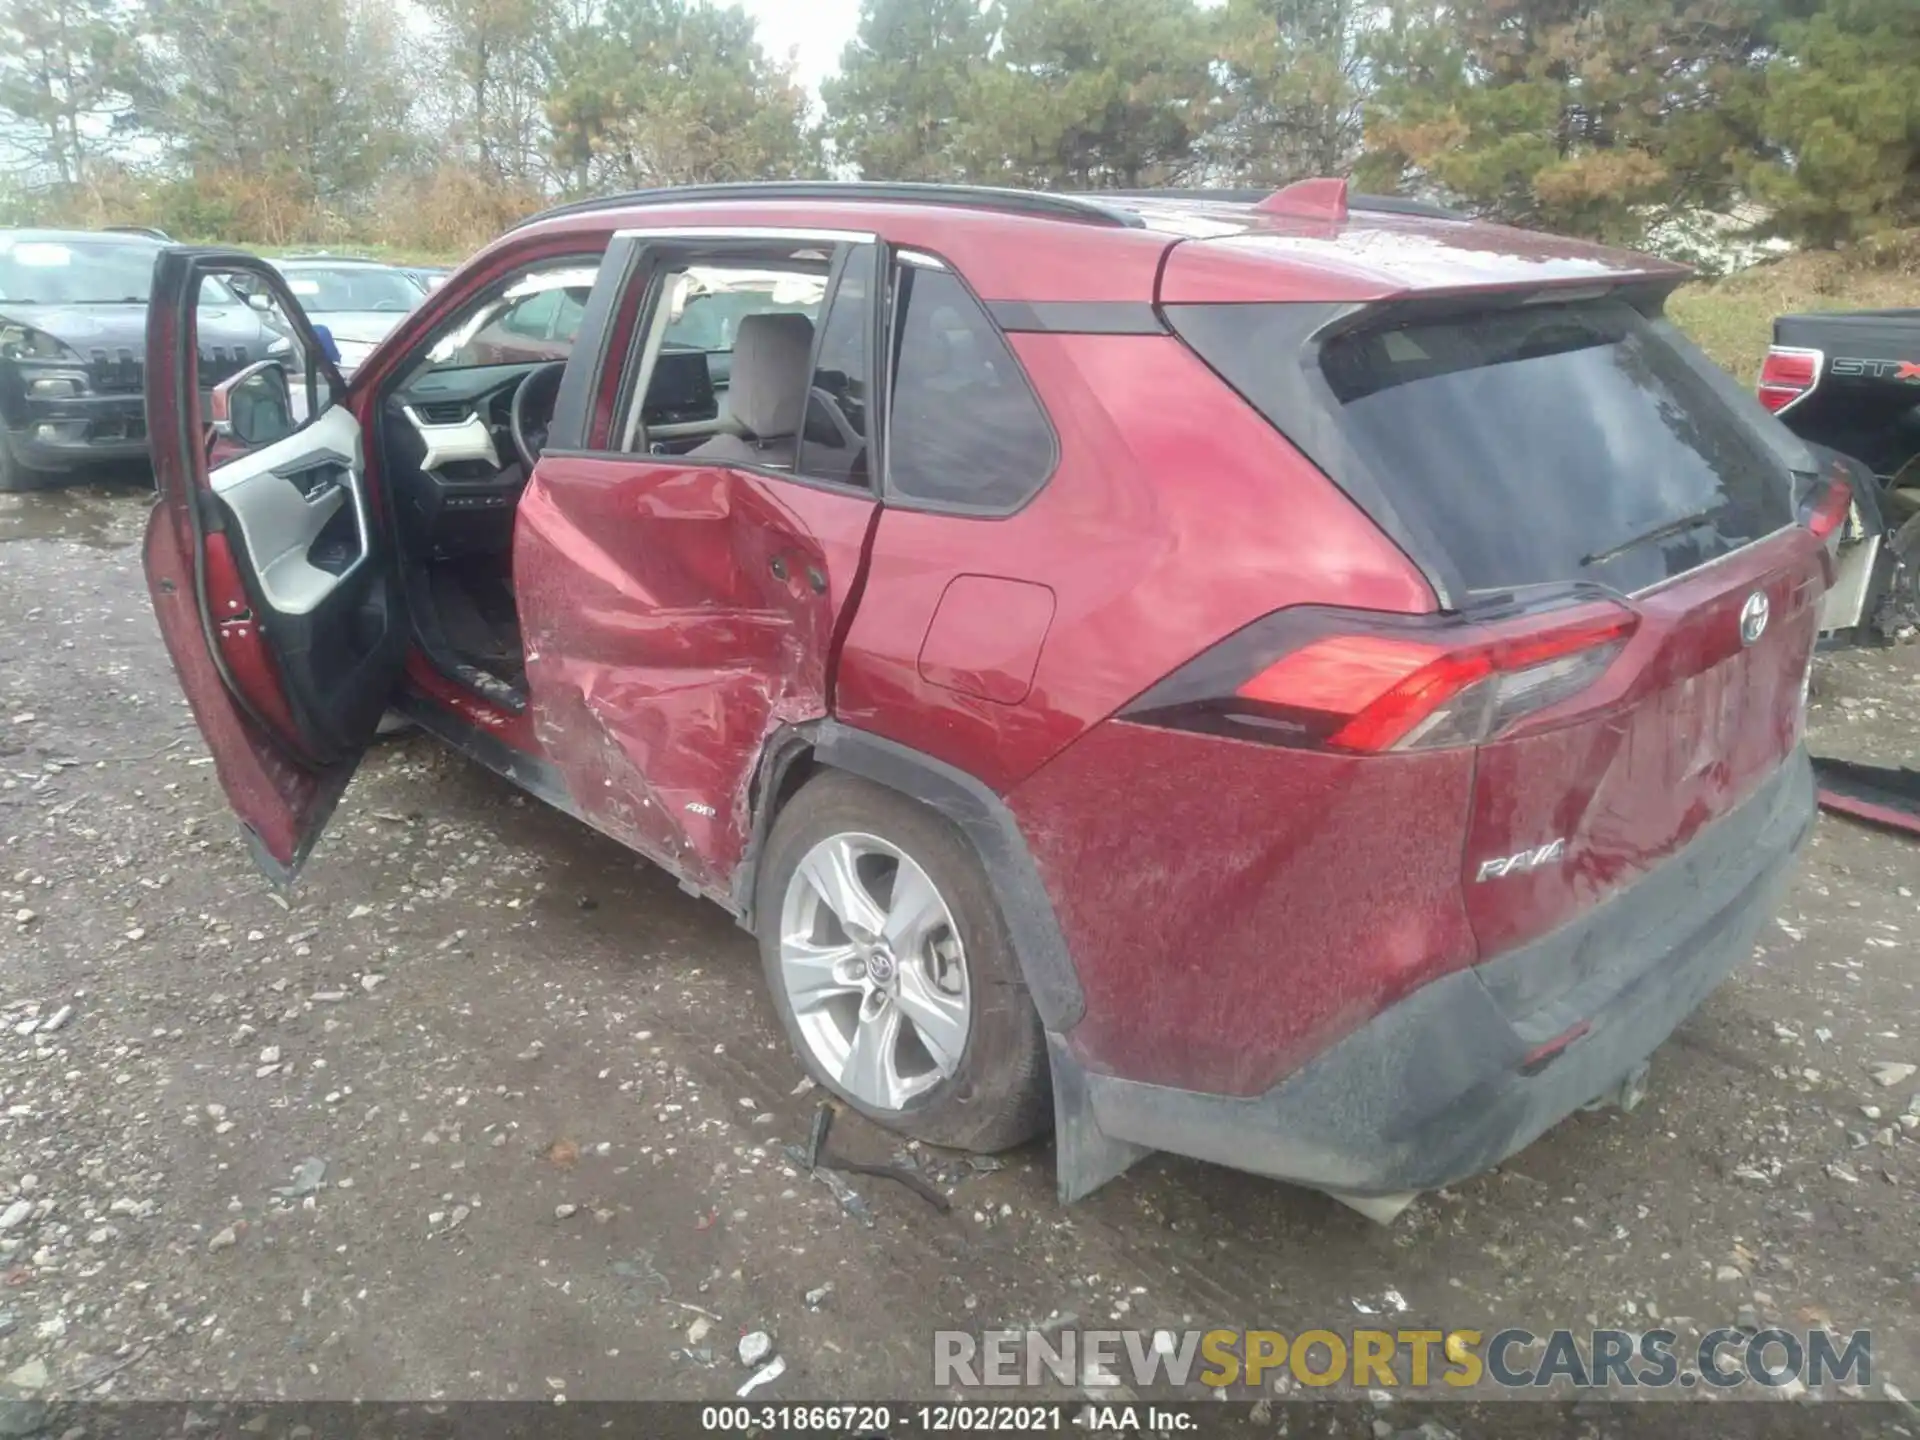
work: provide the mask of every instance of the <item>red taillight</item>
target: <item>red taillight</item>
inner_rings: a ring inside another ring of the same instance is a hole
[[[1805,512],[1804,524],[1816,537],[1824,541],[1836,535],[1849,517],[1853,499],[1851,485],[1845,478],[1836,474],[1830,476],[1823,492]]]
[[[1609,601],[1486,625],[1319,610],[1280,612],[1217,647],[1128,708],[1130,717],[1281,744],[1364,753],[1477,744],[1586,688],[1599,679],[1639,622],[1636,614]]]
[[[1760,401],[1770,412],[1779,413],[1811,392],[1817,385],[1824,360],[1823,352],[1815,350],[1776,346],[1771,347],[1763,363],[1757,393]]]

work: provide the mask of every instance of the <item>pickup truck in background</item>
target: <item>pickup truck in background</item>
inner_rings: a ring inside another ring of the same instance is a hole
[[[1836,581],[1822,601],[1821,644],[1828,648],[1910,639],[1920,628],[1920,404],[1920,308],[1778,316],[1758,384],[1759,401],[1816,452],[1817,462],[1838,454],[1852,467],[1856,495],[1864,497],[1844,530]],[[1821,807],[1920,837],[1920,768],[1884,766],[1815,755],[1814,764]]]
[[[1884,525],[1885,535],[1875,534],[1871,516],[1858,526],[1825,609],[1835,619],[1822,627],[1854,639],[1905,636],[1920,624],[1920,437],[1920,308],[1783,315],[1774,320],[1772,342],[1761,370],[1757,396],[1791,431],[1810,444],[1849,457],[1874,478],[1865,500]]]

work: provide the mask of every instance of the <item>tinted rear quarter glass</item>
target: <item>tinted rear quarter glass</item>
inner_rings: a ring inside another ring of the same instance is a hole
[[[890,493],[952,509],[1003,512],[1022,505],[1046,482],[1055,462],[1054,434],[1014,355],[983,308],[956,276],[947,271],[907,266],[898,272],[894,319],[896,364],[890,413],[887,465]]]
[[[1445,573],[1468,593],[1581,580],[1628,592],[1664,581],[1779,529],[1792,519],[1792,477],[1779,449],[1700,372],[1674,335],[1623,302],[1606,300],[1572,304],[1530,304],[1362,326],[1320,344],[1316,375],[1311,352],[1255,354],[1289,331],[1250,314],[1238,330],[1216,314],[1204,326],[1177,328],[1237,388],[1371,512],[1422,563]]]

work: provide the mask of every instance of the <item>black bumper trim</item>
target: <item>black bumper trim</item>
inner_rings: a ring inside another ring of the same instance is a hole
[[[19,463],[35,469],[57,471],[99,462],[143,458],[149,454],[144,404],[142,396],[107,395],[28,399],[20,403],[17,416],[10,417],[6,444]],[[87,437],[76,441],[44,441],[34,437],[40,424],[85,424]],[[95,429],[102,426],[121,432],[109,438],[93,438]]]

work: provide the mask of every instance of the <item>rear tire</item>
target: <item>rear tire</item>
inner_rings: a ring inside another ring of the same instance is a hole
[[[1043,1131],[1051,1111],[1043,1032],[986,874],[968,842],[950,823],[921,803],[843,772],[828,772],[808,782],[776,819],[756,877],[755,910],[762,957],[773,1002],[797,1054],[814,1080],[873,1121],[929,1143],[983,1153],[1012,1147]]]

